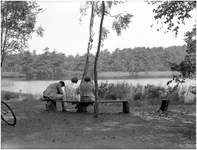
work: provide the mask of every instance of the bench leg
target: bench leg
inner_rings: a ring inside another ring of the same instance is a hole
[[[87,112],[87,107],[91,104],[87,103],[88,104],[84,103],[83,104],[81,103],[80,105],[80,102],[77,106],[77,112]]]
[[[56,102],[51,101],[47,101],[46,108],[47,111],[57,111]]]
[[[123,112],[126,113],[130,113],[130,109],[129,102],[123,102]]]

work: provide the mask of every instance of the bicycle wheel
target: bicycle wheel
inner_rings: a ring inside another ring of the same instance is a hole
[[[10,125],[14,126],[16,123],[16,117],[13,111],[12,110],[5,102],[1,101],[1,119],[5,121],[8,125]]]

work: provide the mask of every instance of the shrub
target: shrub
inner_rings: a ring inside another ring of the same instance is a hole
[[[144,92],[143,87],[143,86],[139,84],[137,84],[137,85],[132,87],[133,95],[133,100],[142,100],[143,96],[143,90]]]
[[[115,83],[117,84],[112,83],[108,84],[107,82],[105,83],[101,83],[99,87],[99,98],[104,99],[114,100],[117,99],[124,99],[130,91],[131,87],[129,84],[124,82],[120,83]]]
[[[4,100],[16,99],[22,101],[30,100],[34,100],[36,95],[25,93],[21,93],[6,91],[1,91],[1,99]]]
[[[141,106],[142,104],[142,103],[146,105],[146,104],[155,105],[160,105],[162,99],[169,99],[171,104],[183,104],[185,100],[185,96],[184,95],[186,88],[182,86],[177,86],[171,87],[169,86],[166,88],[162,86],[151,85],[149,84],[145,86],[144,86],[137,84],[137,85],[132,87],[132,93],[134,94],[130,95],[130,96],[133,101],[141,101],[140,104]],[[129,99],[128,97],[127,99]]]
[[[14,99],[19,97],[19,93],[7,91],[1,91],[1,99],[4,100]]]
[[[166,91],[166,89],[164,87],[160,86],[153,85],[149,84],[148,83],[145,87],[144,85],[144,91],[143,95],[145,96],[142,98],[146,100],[148,104],[155,105],[157,105],[161,103],[160,99],[163,92],[164,94]]]
[[[143,104],[147,105],[148,104],[153,105],[157,105],[161,104],[161,100],[164,99],[170,99],[171,102],[169,103],[174,104],[182,104],[183,100],[184,102],[184,97],[181,95],[180,94],[179,89],[180,91],[179,87],[175,87],[171,88],[172,87],[165,88],[161,86],[152,85],[148,84],[149,85],[143,86],[138,84],[134,86],[124,82],[122,83],[115,83],[117,84],[112,83],[108,84],[107,82],[105,83],[101,83],[99,87],[99,98],[102,99],[116,100],[117,99],[126,99],[133,102],[134,101],[135,101],[141,105]]]
[[[181,88],[178,86],[170,87],[169,85],[166,90],[165,88],[165,91],[161,94],[160,99],[169,99],[171,104],[182,104],[184,102],[184,98],[182,94],[180,92]]]
[[[105,99],[105,95],[107,91],[109,86],[108,82],[103,83],[105,82],[101,82],[98,89],[98,95],[100,99]]]
[[[166,89],[164,87],[152,85],[149,84],[145,86],[145,91],[149,99],[150,98],[154,98],[152,99],[156,98],[158,98],[162,95],[161,94],[166,92]]]

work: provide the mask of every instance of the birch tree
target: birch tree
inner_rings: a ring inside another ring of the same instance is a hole
[[[111,14],[112,5],[113,6],[115,6],[119,4],[121,4],[124,2],[112,1],[105,1],[107,2],[101,1],[95,1],[95,3],[92,3],[86,2],[85,9],[83,10],[87,10],[89,8],[87,4],[91,4],[92,7],[90,7],[95,9],[92,9],[92,12],[95,13],[93,18],[91,14],[91,18],[95,19],[95,15],[96,16],[102,19],[100,21],[99,32],[99,36],[97,50],[94,65],[94,73],[95,91],[95,117],[98,117],[99,112],[98,107],[98,102],[97,104],[98,98],[98,88],[97,69],[97,63],[99,58],[100,48],[104,45],[104,41],[107,37],[107,35],[111,32],[103,25],[104,23],[104,16],[112,18],[113,20],[111,28],[116,31],[116,32],[119,37],[122,33],[122,30],[128,28],[131,21],[132,16],[134,16],[127,12],[115,14],[116,15]],[[83,14],[87,15],[86,11],[83,12],[86,12]],[[89,43],[91,39],[92,38],[89,38]],[[86,64],[87,65],[88,65],[87,61]],[[92,23],[91,20],[90,23]],[[94,34],[89,34],[92,35]],[[87,58],[86,61],[88,60]],[[87,66],[86,68],[88,68]],[[88,58],[88,55],[87,56]]]
[[[83,16],[87,14],[87,10],[90,6],[91,8],[91,14],[90,18],[89,31],[89,40],[88,44],[86,57],[86,61],[84,69],[83,74],[81,81],[82,84],[83,81],[85,76],[90,75],[90,52],[92,48],[94,38],[93,40],[94,33],[93,35],[93,28],[94,22],[95,12],[94,8],[95,10],[95,1],[90,1],[86,2],[85,8],[84,6],[83,8],[81,5],[80,12],[82,15]],[[82,21],[81,17],[80,20],[81,21]]]
[[[91,9],[90,21],[89,28],[89,39],[88,44],[86,57],[86,61],[83,73],[82,80],[83,82],[83,80],[86,75],[90,75],[90,64],[89,66],[90,60],[90,52],[92,48],[94,39],[94,33],[93,29],[94,25],[94,21],[97,16],[98,19],[98,17],[100,18],[102,13],[101,2],[99,1],[88,1],[83,5],[81,6],[80,11],[81,15],[80,19],[80,23],[82,20],[82,18],[88,14],[88,9]],[[122,4],[124,2],[112,1],[107,1],[106,3],[105,16],[110,17],[107,19],[113,19],[112,27],[111,28],[116,31],[118,36],[122,35],[121,34],[121,30],[130,27],[127,25],[131,22],[130,19],[132,16],[131,14],[126,12],[113,15],[110,11],[112,9],[113,5],[114,7],[118,5],[118,4]],[[110,33],[108,29],[104,26],[102,26],[102,30],[101,45],[101,46],[105,45],[103,44],[104,40],[107,38],[108,33]]]
[[[99,56],[101,44],[102,32],[103,23],[105,14],[105,3],[106,2],[102,1],[102,11],[100,24],[99,33],[99,37],[98,46],[95,58],[94,67],[94,74],[95,90],[95,115],[93,115],[97,118],[99,114],[98,104],[97,100],[98,102],[98,86],[97,71],[97,64]]]

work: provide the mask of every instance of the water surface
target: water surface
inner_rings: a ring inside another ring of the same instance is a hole
[[[59,80],[48,80],[39,81],[41,80],[33,81],[17,81],[5,79],[2,79],[1,82],[1,90],[11,91],[14,92],[18,92],[21,90],[22,93],[40,94],[45,90],[48,85],[55,82],[59,82]],[[136,85],[138,84],[143,85],[151,84],[155,85],[166,86],[166,84],[171,78],[148,78],[143,79],[124,79],[102,80],[98,80],[98,83],[104,82],[113,83],[118,83],[125,82],[129,84]],[[186,80],[186,82],[187,83],[183,84],[187,86],[195,83],[195,80]],[[64,80],[65,84],[67,84],[71,81],[69,80]],[[79,80],[78,85],[80,82]]]

